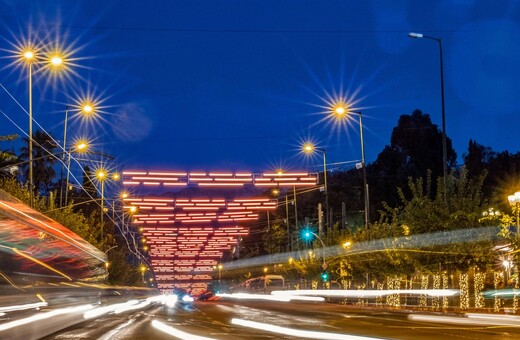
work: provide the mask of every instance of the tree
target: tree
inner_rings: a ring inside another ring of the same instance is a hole
[[[34,193],[49,193],[53,188],[53,181],[56,176],[56,171],[54,170],[54,166],[59,157],[56,153],[58,150],[58,146],[54,141],[52,136],[43,131],[39,130],[33,134],[33,177]],[[27,146],[22,147],[21,158],[26,161],[23,165],[25,178],[29,179],[29,139],[24,137],[24,141]]]
[[[371,201],[375,207],[372,211],[382,210],[382,202],[386,202],[393,206],[398,203],[395,188],[407,189],[407,182],[409,177],[416,178],[425,177],[428,171],[436,186],[436,179],[443,176],[442,134],[437,125],[433,124],[428,114],[423,114],[421,110],[416,110],[410,115],[401,115],[397,125],[392,131],[391,142],[378,156],[374,164],[367,166]],[[451,139],[447,138],[447,157],[449,169],[456,165],[456,153],[452,147]]]
[[[496,153],[489,147],[484,146],[479,144],[474,140],[470,139],[468,147],[468,152],[464,154],[463,153],[464,165],[468,171],[470,177],[483,175],[492,159],[496,157]]]
[[[13,150],[4,150],[0,149],[0,177],[12,176],[15,175],[17,168],[15,164],[19,162],[18,158],[15,154]],[[7,135],[5,136],[0,136],[0,142],[7,141],[13,141],[17,139],[19,135]]]

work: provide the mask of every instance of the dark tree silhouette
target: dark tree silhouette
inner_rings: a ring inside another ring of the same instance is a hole
[[[56,176],[56,172],[54,166],[61,156],[57,153],[59,149],[52,136],[43,131],[39,130],[33,134],[33,176],[34,192],[41,194],[46,194],[52,190],[55,186],[53,182]],[[21,148],[21,157],[25,162],[22,166],[25,179],[28,181],[29,177],[29,139],[24,137],[25,146]]]
[[[396,194],[396,188],[407,190],[408,177],[418,178],[426,176],[427,172],[431,170],[431,178],[436,179],[443,176],[442,134],[437,125],[433,124],[428,114],[423,114],[421,110],[416,110],[410,115],[401,115],[397,125],[393,130],[391,137],[391,144],[382,151],[375,162],[367,167],[369,177],[370,199],[372,203],[371,211],[372,215],[383,206],[381,204],[384,200],[392,206],[398,205],[398,198]],[[449,169],[456,165],[456,153],[452,147],[451,139],[447,138],[447,157]]]

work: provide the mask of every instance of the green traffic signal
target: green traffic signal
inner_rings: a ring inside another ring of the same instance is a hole
[[[324,271],[321,275],[321,277],[324,282],[328,281],[329,277],[329,273],[326,271]]]

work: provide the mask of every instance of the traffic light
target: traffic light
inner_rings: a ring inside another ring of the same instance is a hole
[[[300,231],[301,235],[301,236],[304,240],[309,242],[314,240],[314,238],[316,234],[309,229],[310,228],[306,228]]]
[[[328,270],[327,272],[326,270],[322,272],[321,277],[323,281],[323,282],[327,282],[329,279],[329,275]]]

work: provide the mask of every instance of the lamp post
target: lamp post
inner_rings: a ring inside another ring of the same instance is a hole
[[[36,62],[36,52],[31,48],[26,48],[22,53],[22,58],[23,62],[27,65],[28,69],[28,86],[29,104],[28,102],[29,110],[29,180],[30,202],[31,209],[34,205],[33,179],[33,156],[32,119],[32,75],[33,63]]]
[[[64,127],[63,146],[63,151],[66,152],[67,131],[68,119],[68,115],[69,111],[72,107],[69,105],[67,105],[65,111]],[[83,104],[80,109],[80,113],[84,113],[85,115],[89,115],[93,113],[95,108],[90,104]],[[60,206],[62,206],[63,190],[63,173],[65,152],[62,158],[62,162],[60,180],[61,191],[60,192]],[[69,161],[68,163],[67,171],[69,172],[70,163]],[[66,190],[68,190],[68,180],[67,182]],[[70,162],[70,155],[69,153],[69,160]]]
[[[68,205],[68,197],[70,173],[71,153],[75,151],[81,153],[87,152],[89,147],[88,142],[80,140],[76,144],[74,148],[74,149],[69,150],[68,154],[67,169],[66,183],[65,192],[65,196],[64,205]]]
[[[38,50],[31,42],[28,46],[22,46],[18,49],[20,54],[19,56],[21,63],[27,65],[28,69],[28,89],[29,127],[28,131],[29,143],[29,180],[30,202],[30,206],[34,207],[34,196],[33,165],[33,127],[32,129],[33,117],[32,92],[32,82],[33,64],[40,64],[41,59],[39,55]],[[65,63],[64,56],[58,51],[54,51],[49,57],[46,64],[50,69],[50,71],[55,72],[62,68]]]
[[[446,134],[445,111],[444,77],[443,66],[443,56],[442,39],[425,35],[420,33],[414,33],[412,32],[408,34],[408,37],[418,39],[427,39],[435,41],[439,44],[440,60],[440,72],[441,94],[442,116],[442,141],[443,163],[444,189],[444,195],[445,203],[447,206],[447,178],[448,174],[447,167],[447,149]]]
[[[96,177],[101,184],[101,199],[100,210],[101,228],[101,232],[102,238],[104,237],[103,233],[104,225],[104,185],[105,181],[107,178],[107,172],[103,169],[98,169],[96,172]]]
[[[316,148],[314,144],[310,142],[306,142],[302,147],[303,152],[310,155],[316,151],[322,152],[323,156],[323,162],[324,184],[325,203],[326,217],[326,229],[328,233],[330,231],[329,202],[328,196],[327,177],[327,170],[326,153],[326,149]]]
[[[520,192],[516,192],[512,195],[508,195],[508,200],[513,209],[516,213],[517,240],[520,245],[520,223],[519,219],[520,215]]]
[[[318,239],[321,243],[322,247],[322,260],[323,264],[322,265],[323,269],[326,269],[327,265],[325,259],[325,245],[321,238],[315,233],[310,230],[306,229],[307,230],[303,230],[303,236],[306,240],[310,240],[312,235]]]
[[[361,147],[361,164],[363,180],[364,204],[364,221],[368,239],[370,240],[369,212],[369,189],[367,179],[365,159],[363,127],[362,117],[362,113],[350,110],[346,104],[340,102],[333,107],[331,113],[337,120],[341,120],[348,119],[351,114],[356,114],[359,118],[360,141]]]

